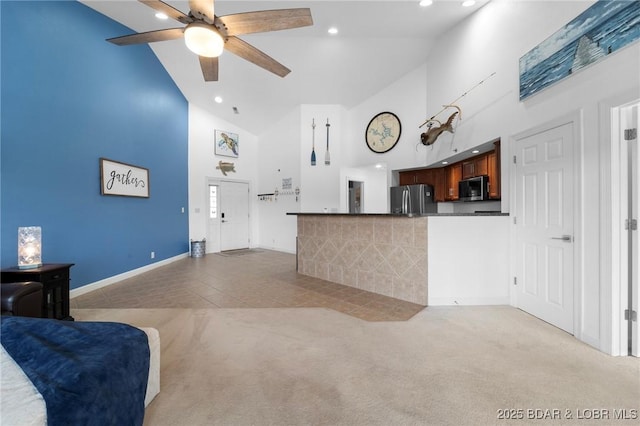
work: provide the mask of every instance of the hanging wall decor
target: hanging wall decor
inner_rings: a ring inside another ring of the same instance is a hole
[[[453,123],[454,119],[462,120],[462,109],[455,104],[467,95],[467,94],[481,85],[496,74],[495,71],[488,76],[466,91],[457,98],[448,104],[444,105],[442,109],[422,123],[419,127],[427,126],[427,130],[421,134],[421,143],[426,146],[434,144],[440,135],[447,131],[451,133],[455,133]],[[457,109],[449,117],[446,122],[442,123],[437,117],[450,108]],[[438,126],[434,127],[436,123]]]
[[[601,60],[610,54],[640,39],[640,1],[621,1],[599,0],[589,8],[562,28],[520,58],[519,68],[520,80],[520,101],[565,78],[585,67]]]
[[[327,118],[326,128],[327,130],[326,152],[325,157],[325,165],[330,165],[329,143],[329,127],[330,129],[329,119]]]
[[[401,123],[397,115],[391,112],[382,112],[375,115],[370,121],[365,130],[365,141],[368,148],[375,153],[385,153],[391,150],[397,143],[400,138],[401,132]]]
[[[100,158],[101,195],[112,195],[136,197],[149,198],[149,169],[103,158]]]
[[[235,169],[234,163],[230,162],[227,162],[219,161],[218,166],[216,166],[216,169],[220,170],[224,176],[227,176],[228,171],[229,172],[236,172]]]
[[[231,157],[238,158],[239,154],[239,138],[237,134],[225,131],[215,130],[215,155]]]
[[[311,162],[311,166],[315,166],[316,164],[315,144],[315,119],[312,119],[312,145]]]

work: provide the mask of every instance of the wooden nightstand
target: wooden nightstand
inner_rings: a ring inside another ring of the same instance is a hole
[[[43,284],[42,317],[63,320],[75,320],[70,315],[69,290],[70,292],[70,268],[75,264],[43,264],[41,267],[33,269],[20,269],[16,267],[1,270],[0,282],[17,282],[36,281]]]

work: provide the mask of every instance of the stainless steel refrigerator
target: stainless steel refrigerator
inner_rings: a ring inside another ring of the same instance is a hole
[[[393,187],[390,188],[390,212],[393,214],[417,215],[429,213],[437,213],[437,205],[434,201],[433,192],[433,186],[422,184],[415,185],[409,185]]]

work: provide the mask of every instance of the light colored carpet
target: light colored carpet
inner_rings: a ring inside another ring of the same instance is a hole
[[[161,392],[146,410],[145,425],[477,425],[509,423],[497,418],[500,409],[524,410],[518,424],[636,424],[637,420],[619,421],[574,420],[596,409],[616,410],[626,409],[629,418],[640,408],[640,361],[636,358],[614,358],[599,352],[553,327],[512,307],[429,307],[407,322],[367,322],[324,308],[239,309],[75,309],[71,314],[78,320],[116,321],[158,328],[161,338]],[[559,409],[560,419],[547,421],[531,419],[529,409]],[[573,422],[566,419],[567,410],[574,418]]]

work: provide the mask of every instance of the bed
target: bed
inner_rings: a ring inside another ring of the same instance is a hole
[[[106,425],[110,424],[141,425],[144,417],[144,409],[159,392],[160,342],[158,331],[152,328],[138,328],[119,323],[99,322],[73,322],[44,319],[3,316],[0,353],[1,361],[0,405],[2,409],[2,423],[9,425],[55,426],[61,424],[79,424]]]

